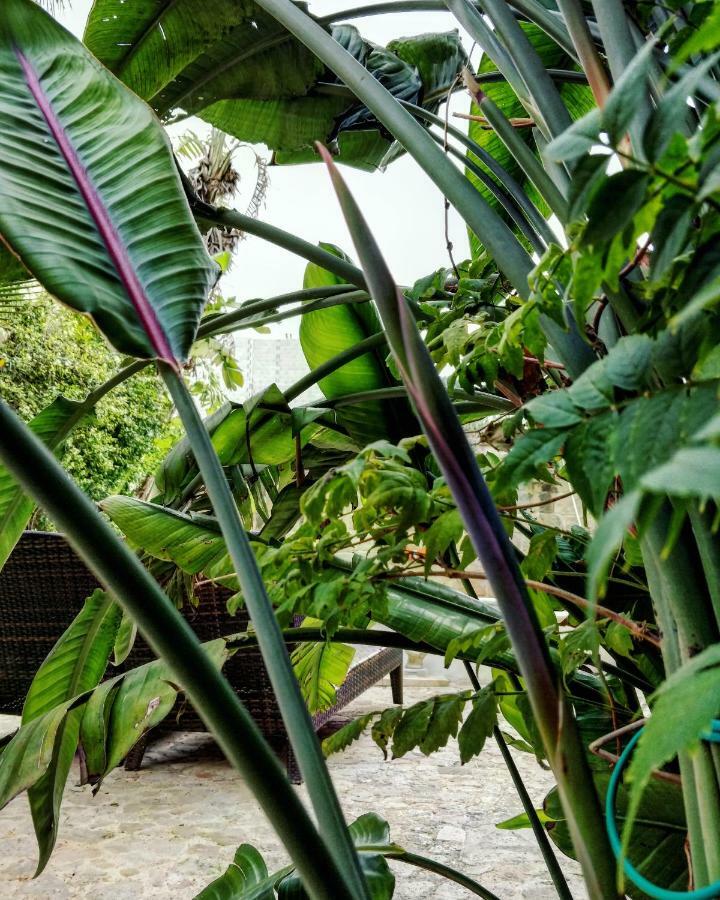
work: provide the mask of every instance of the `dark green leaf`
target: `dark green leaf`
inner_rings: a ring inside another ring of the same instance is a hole
[[[610,411],[591,418],[571,430],[564,448],[564,455],[571,483],[591,512],[596,518],[601,515],[615,472],[615,462],[617,435],[617,413]]]
[[[613,89],[602,112],[602,128],[608,133],[611,143],[614,147],[622,139],[645,100],[647,89],[647,77],[653,61],[654,40],[648,40],[631,61],[615,84]]]
[[[353,743],[360,738],[376,714],[371,712],[352,720],[328,737],[323,740],[322,744],[323,752],[326,757],[338,752],[343,751]]]
[[[553,459],[562,446],[566,437],[566,432],[551,428],[530,430],[515,442],[504,461],[496,484],[499,491],[513,487],[529,479],[535,475],[538,467],[546,464]]]
[[[492,685],[482,689],[478,696],[473,699],[471,711],[463,723],[458,735],[458,742],[461,761],[463,765],[482,751],[487,738],[491,736],[494,728],[497,723],[497,705],[493,687]]]
[[[0,35],[0,59],[4,70],[0,116],[0,234],[23,263],[53,296],[77,310],[89,314],[118,351],[140,357],[185,360],[194,338],[200,314],[219,270],[208,255],[187,206],[167,138],[151,111],[95,61],[85,48],[31,0],[5,0]]]
[[[591,246],[608,242],[628,225],[645,201],[649,177],[646,173],[631,168],[610,176],[599,188],[593,196],[588,209],[588,223],[583,235],[583,242]]]
[[[98,589],[86,601],[81,611],[53,648],[33,679],[24,704],[21,722],[24,726],[78,696],[96,687],[105,671],[119,623],[120,611],[111,598]],[[44,774],[27,791],[40,853],[37,875],[43,870],[51,854],[57,838],[60,807],[65,786],[77,747],[84,709],[80,708],[68,711],[55,735],[51,762]]]

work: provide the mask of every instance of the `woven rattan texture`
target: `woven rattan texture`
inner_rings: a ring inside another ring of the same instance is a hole
[[[84,600],[97,586],[97,581],[61,535],[41,532],[25,532],[0,574],[0,713],[19,714],[30,682],[49,651],[80,609]],[[239,651],[227,662],[224,672],[265,735],[280,748],[286,739],[285,729],[258,649],[247,648]],[[243,631],[247,624],[247,614],[242,610],[234,617],[227,612],[226,603],[230,591],[206,582],[198,587],[198,608],[186,607],[183,612],[200,639],[205,641]],[[402,663],[402,650],[381,648],[358,661],[339,690],[337,702],[333,708],[313,717],[318,729],[341,708]],[[162,730],[203,731],[204,726],[191,706],[181,700],[161,726]],[[154,658],[150,649],[139,636],[136,644],[123,669],[137,666]]]

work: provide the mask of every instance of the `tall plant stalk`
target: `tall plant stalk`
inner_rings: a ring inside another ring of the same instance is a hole
[[[565,695],[512,548],[469,443],[414,321],[355,202],[325,150],[321,149],[368,281],[370,292],[378,307],[396,363],[439,466],[452,493],[476,553],[481,562],[497,600],[525,682],[527,693],[548,759],[557,780],[559,794],[591,897],[606,900],[617,896],[613,858],[608,839],[602,827],[598,799],[573,714]]]
[[[663,633],[662,650],[668,676],[707,646],[717,641],[717,632],[701,569],[684,533],[679,535],[670,555],[664,553],[665,543],[670,532],[671,510],[666,501],[648,524],[642,543],[642,551],[655,611]],[[681,753],[679,759],[694,876],[699,887],[720,879],[720,797],[717,778],[710,749],[702,744],[694,754]]]
[[[349,887],[342,872],[289,783],[276,757],[230,686],[205,653],[193,631],[127,545],[119,540],[97,511],[93,503],[72,482],[57,461],[8,406],[0,400],[0,459],[21,485],[65,533],[73,547],[131,617],[158,656],[165,660],[231,763],[243,774],[299,870],[305,886],[312,898],[353,900],[359,895]]]
[[[340,870],[346,873],[354,897],[367,897],[365,882],[330,776],[271,604],[262,581],[253,552],[223,470],[202,419],[180,375],[171,367],[159,362],[159,368],[184,427],[237,574],[245,604],[258,637],[258,643],[299,768],[307,785],[310,799],[319,821],[319,827]]]
[[[539,117],[537,124],[547,139],[558,136],[571,124],[571,119],[555,84],[547,72],[538,54],[516,20],[508,4],[503,0],[481,0],[481,6],[494,25],[496,33],[500,37],[511,56],[525,85],[528,94]]]
[[[563,17],[580,63],[586,75],[597,105],[601,108],[605,105],[610,89],[609,82],[605,68],[590,31],[580,0],[558,0],[558,7]]]

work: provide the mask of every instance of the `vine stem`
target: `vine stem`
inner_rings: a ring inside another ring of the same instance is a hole
[[[402,850],[397,852],[389,852],[382,854],[387,857],[437,874],[464,887],[473,894],[488,900],[500,900],[497,896],[468,876],[438,861],[417,854]]]
[[[662,647],[662,641],[656,636],[648,632],[644,625],[619,614],[608,608],[597,604],[581,596],[547,583],[526,578],[525,582],[528,587],[557,597],[585,610],[594,610],[596,618],[608,618],[625,627],[638,638],[647,642],[658,648]],[[490,580],[484,572],[457,570],[448,568],[438,573],[427,573],[431,576],[465,579]]]
[[[346,875],[349,883],[349,896],[368,898],[367,889],[342,811],[283,639],[281,631],[258,569],[253,552],[217,454],[197,408],[181,376],[171,368],[159,361],[158,366],[185,429],[237,574],[245,603],[258,638],[258,644],[294,751],[324,838],[339,870]]]

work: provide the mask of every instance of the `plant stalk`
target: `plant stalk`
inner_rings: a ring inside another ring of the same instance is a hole
[[[579,61],[586,76],[596,102],[600,108],[604,107],[610,90],[609,80],[604,65],[593,40],[580,0],[557,0],[559,9],[564,19],[567,30],[571,38]]]
[[[97,511],[93,503],[73,483],[53,456],[6,404],[0,400],[0,459],[30,496],[47,511],[86,563],[134,620],[154,651],[165,660],[227,757],[247,780],[263,809],[296,864],[310,895],[315,898],[352,900],[355,895],[347,888],[344,878],[290,784],[277,759],[227,681],[209,660],[192,630],[126,544],[120,541]]]
[[[464,77],[466,85],[473,99],[495,132],[541,195],[562,223],[567,222],[567,203],[561,192],[535,155],[498,107],[493,102],[482,90],[472,75],[466,70]]]
[[[666,501],[648,524],[641,545],[656,616],[663,633],[663,655],[668,676],[704,647],[717,640],[714,618],[706,609],[705,586],[697,575],[697,561],[689,551],[686,533],[679,535],[668,557],[664,552],[672,515],[670,504]],[[692,862],[696,885],[702,886],[720,879],[720,797],[710,750],[702,744],[695,754],[682,753],[679,757],[680,769],[683,782],[683,798],[688,826]]]
[[[326,151],[323,151],[330,174],[388,338],[397,365],[437,461],[454,498],[474,548],[493,589],[521,671],[545,750],[558,784],[558,789],[572,838],[592,899],[607,900],[617,896],[612,852],[602,822],[598,798],[571,708],[566,698],[512,547],[472,450],[417,327],[356,204]]]
[[[501,39],[513,59],[532,101],[532,105],[539,115],[538,126],[548,140],[558,136],[570,126],[571,118],[555,84],[548,74],[538,54],[516,20],[505,0],[481,0],[481,5],[494,25],[496,33]]]

